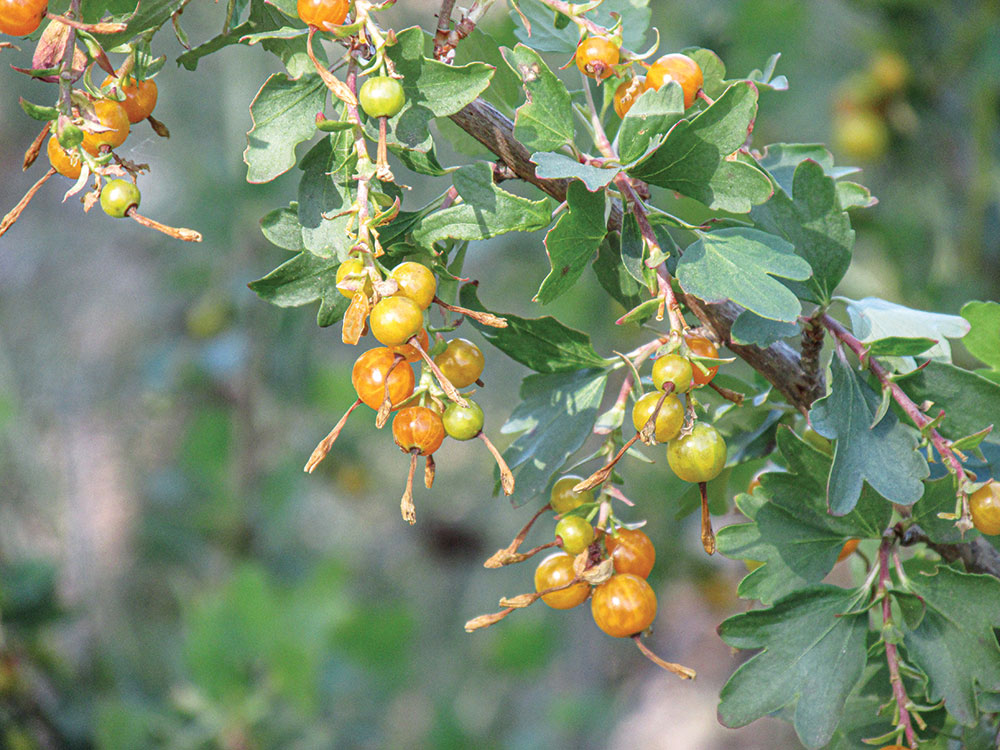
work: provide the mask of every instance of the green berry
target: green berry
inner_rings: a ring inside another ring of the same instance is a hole
[[[123,218],[131,208],[139,206],[141,196],[138,188],[134,183],[121,179],[115,179],[106,183],[101,192],[100,202],[103,210],[110,216],[117,218]]]

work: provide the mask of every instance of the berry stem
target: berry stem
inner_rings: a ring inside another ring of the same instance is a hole
[[[588,478],[582,480],[573,486],[573,491],[579,493],[591,489],[607,480],[618,461],[623,457],[628,450],[639,438],[641,434],[637,433],[628,441],[622,446],[612,460],[589,476]]]
[[[470,620],[465,623],[464,628],[466,632],[470,633],[476,630],[488,627],[498,622],[515,610],[512,606],[498,612],[479,616]]]
[[[359,397],[349,408],[326,437],[317,445],[306,464],[304,468],[304,472],[312,473],[320,462],[327,456],[351,414],[362,402]]]
[[[2,236],[16,221],[35,195],[41,188],[47,180],[51,178],[56,172],[55,168],[50,168],[25,194],[21,199],[0,221],[0,236]]]
[[[432,455],[427,455],[425,458],[425,464],[424,481],[426,489],[432,489],[436,471],[436,465]]]
[[[933,419],[926,416],[893,379],[890,373],[877,361],[869,356],[864,344],[851,334],[838,322],[826,313],[820,319],[821,324],[840,342],[849,347],[862,363],[867,364],[868,368],[884,388],[888,388],[894,400],[922,434],[926,436],[930,441],[957,480],[958,486],[957,494],[962,506],[961,518],[955,524],[963,533],[973,527],[968,502],[968,494],[964,491],[965,470],[960,459],[951,446],[951,441],[946,439],[934,427],[929,427]]]
[[[413,336],[406,342],[417,350],[439,383],[442,389],[448,397],[450,399],[464,408],[469,408],[468,402],[462,397],[454,386],[422,347],[417,336]]]
[[[707,384],[720,395],[738,406],[742,406],[744,399],[744,394],[738,392],[718,385],[713,381],[711,381]]]
[[[390,377],[395,368],[405,361],[405,357],[397,353],[394,357],[393,363],[388,369],[386,373],[383,388],[383,398],[378,409],[375,422],[377,429],[383,428],[393,407],[390,391]],[[360,293],[356,293],[355,298],[356,300]]]
[[[886,639],[885,644],[887,663],[890,675],[890,680],[899,715],[899,724],[903,729],[907,742],[911,747],[915,747],[916,739],[909,712],[907,707],[910,702],[900,675],[897,646]],[[879,550],[879,568],[877,596],[882,598],[882,609],[883,627],[892,625],[891,603],[888,591],[891,584],[891,577],[889,567],[889,558],[893,542],[893,536],[888,534],[883,537]]]

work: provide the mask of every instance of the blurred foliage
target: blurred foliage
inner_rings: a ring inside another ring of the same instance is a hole
[[[126,158],[155,162],[157,178],[143,197],[160,218],[204,230],[206,243],[189,248],[60,204],[57,189],[42,193],[0,247],[0,669],[0,745],[7,748],[151,748],[509,747],[526,748],[632,746],[687,696],[628,647],[596,632],[585,613],[529,610],[473,637],[462,632],[462,622],[531,585],[531,569],[486,573],[480,561],[506,544],[530,513],[491,496],[490,461],[478,445],[450,445],[442,454],[434,496],[418,495],[419,525],[404,529],[395,508],[406,466],[386,433],[375,434],[360,416],[348,424],[333,459],[313,478],[299,470],[310,449],[354,398],[347,373],[351,354],[305,310],[275,311],[243,287],[275,265],[275,253],[259,234],[256,220],[291,191],[297,176],[249,187],[239,160],[249,123],[247,106],[271,62],[250,50],[235,46],[202,61],[196,74],[169,66],[161,77],[159,115],[173,130],[170,142],[145,134],[125,149]],[[732,70],[749,70],[777,51],[791,90],[765,93],[757,141],[833,141],[840,161],[860,160],[880,207],[856,214],[856,260],[841,290],[855,299],[870,293],[953,314],[965,299],[1000,297],[1000,9],[995,2],[724,0],[653,3],[664,50],[696,45],[715,49]],[[662,553],[650,581],[663,592],[658,633],[665,652],[692,659],[711,685],[687,720],[714,724],[716,690],[730,667],[713,626],[738,608],[733,591],[743,569],[725,560],[705,560],[690,521],[678,522],[696,503],[654,465],[631,472],[629,488]],[[491,240],[469,255],[468,274],[490,278],[490,295],[515,312],[537,316],[529,295],[548,270],[539,238]],[[12,205],[23,191],[19,160],[35,128],[16,104],[35,85],[8,70],[0,73],[1,205]],[[637,332],[611,327],[605,305],[583,306],[566,297],[546,309],[571,325],[594,330],[598,351],[627,350]],[[488,347],[487,388],[481,393],[488,424],[499,425],[508,414],[524,370]],[[792,746],[785,729],[695,735],[698,748]],[[183,18],[191,39],[211,37],[223,9],[192,3]],[[713,510],[724,509],[756,469],[749,463],[713,486]],[[396,8],[397,25],[433,22],[434,3]],[[484,25],[501,45],[516,41],[499,5]],[[584,274],[580,294],[603,295],[592,275]],[[441,185],[415,184],[412,206]],[[700,663],[710,641],[717,668]],[[748,425],[758,439],[769,439],[766,425]],[[163,40],[173,58],[183,50],[172,40]],[[659,747],[676,747],[663,728]]]

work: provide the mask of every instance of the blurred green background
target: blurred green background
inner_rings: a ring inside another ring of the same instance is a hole
[[[418,524],[407,528],[397,511],[407,463],[386,432],[373,430],[370,412],[355,414],[322,469],[307,477],[300,466],[353,398],[348,369],[356,353],[339,343],[339,326],[319,330],[312,310],[276,310],[245,288],[286,258],[259,233],[258,217],[295,196],[297,169],[267,185],[247,185],[241,157],[253,94],[279,62],[256,48],[232,47],[202,61],[195,74],[173,66],[182,48],[166,29],[154,49],[168,54],[156,115],[172,129],[167,141],[139,124],[119,153],[153,168],[141,181],[144,214],[204,232],[204,244],[187,245],[61,199],[68,182],[54,178],[0,243],[0,744],[8,748],[588,748],[765,748],[798,746],[788,727],[770,719],[734,732],[715,721],[716,694],[737,662],[713,631],[723,618],[746,607],[733,596],[743,565],[703,556],[692,517],[677,521],[680,491],[660,466],[629,468],[627,489],[660,552],[652,577],[661,608],[650,644],[661,656],[697,668],[699,680],[682,684],[594,627],[586,607],[562,613],[538,605],[470,636],[461,627],[468,618],[493,610],[499,597],[531,590],[533,564],[487,572],[480,562],[508,542],[542,500],[516,510],[492,495],[491,460],[480,444],[449,444],[439,452],[437,486],[416,491]],[[995,2],[751,0],[652,0],[664,52],[695,44],[717,50],[732,74],[745,74],[779,51],[790,91],[763,94],[754,143],[834,141],[838,163],[859,163],[880,205],[855,214],[856,260],[841,292],[854,298],[870,295],[953,314],[965,299],[1000,297],[1000,4]],[[540,236],[519,235],[471,247],[466,273],[481,280],[483,302],[520,314],[542,314],[530,299],[548,268]],[[21,156],[38,130],[17,106],[18,95],[47,104],[51,89],[5,67],[0,73],[0,211],[12,207],[45,166],[21,174]],[[588,273],[574,291],[544,311],[593,334],[599,351],[626,350],[641,341],[638,330],[613,327],[619,312]],[[487,431],[498,441],[525,370],[485,345]],[[225,7],[206,2],[190,4],[181,21],[195,44],[218,33]],[[383,17],[387,24],[434,27],[435,2],[406,2]],[[408,207],[418,206],[449,183],[406,175]],[[483,25],[501,44],[513,44],[512,26],[500,2]],[[0,49],[0,61],[25,66],[31,45],[23,53]],[[548,541],[552,523],[544,518],[528,543]],[[444,164],[467,159],[443,150]]]

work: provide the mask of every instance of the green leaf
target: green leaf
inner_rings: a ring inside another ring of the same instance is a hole
[[[767,146],[758,160],[759,165],[766,170],[779,185],[784,193],[791,197],[794,193],[795,171],[804,160],[810,160],[821,166],[824,174],[836,180],[861,171],[856,167],[835,167],[833,155],[826,146],[819,144],[796,144],[778,143]]]
[[[873,341],[867,346],[869,356],[915,356],[923,353],[937,344],[937,340],[926,338],[887,337]]]
[[[537,152],[531,155],[531,160],[537,165],[536,176],[547,179],[580,179],[589,191],[599,191],[611,182],[620,170],[616,168],[601,168],[583,164],[563,154],[547,152]]]
[[[745,577],[738,587],[739,597],[759,599],[767,605],[803,586],[820,582],[834,566],[843,544],[850,538],[880,538],[893,509],[866,486],[856,508],[844,516],[831,516],[827,510],[826,485],[832,462],[830,457],[810,446],[789,429],[778,427],[776,444],[787,462],[788,472],[770,471],[760,476],[763,493],[769,500],[752,508],[745,505],[755,499],[747,495],[738,496],[737,504],[751,519],[751,523],[730,525],[720,530],[717,539],[720,552],[728,557],[760,561],[762,565]]]
[[[522,91],[519,77],[506,65],[501,52],[501,45],[490,35],[477,26],[473,31],[456,49],[455,64],[463,65],[469,62],[483,62],[494,67],[495,71],[488,88],[481,93],[482,97],[496,106],[505,113],[511,113],[520,102]]]
[[[551,316],[529,319],[503,313],[495,313],[507,319],[507,328],[495,328],[478,323],[474,320],[469,320],[483,335],[492,344],[517,361],[540,373],[554,373],[571,371],[583,368],[605,368],[612,362],[600,357],[594,350],[587,334],[566,326]],[[465,307],[481,311],[486,310],[477,297],[475,285],[467,284],[460,290],[460,304]]]
[[[992,301],[984,302],[972,301],[965,304],[961,310],[961,315],[970,323],[970,329],[967,335],[961,341],[971,354],[986,364],[994,371],[1000,371],[1000,303]]]
[[[748,310],[744,310],[733,323],[730,333],[732,340],[737,343],[747,345],[754,345],[764,349],[777,341],[799,335],[801,328],[797,322],[783,322],[762,317]]]
[[[128,3],[135,8],[134,14],[128,19],[126,30],[113,34],[101,35],[100,39],[103,47],[109,50],[132,39],[143,32],[152,29],[157,29],[169,21],[172,15],[183,8],[188,0],[143,0],[137,4]]]
[[[28,101],[22,97],[19,97],[19,102],[23,111],[30,117],[39,121],[49,121],[57,119],[59,112],[55,107],[36,105]]]
[[[1000,649],[994,629],[1000,627],[1000,581],[990,576],[967,574],[942,566],[933,576],[918,574],[909,579],[909,589],[924,600],[927,610],[919,627],[906,633],[904,642],[908,657],[929,676],[928,698],[933,702],[944,701],[947,711],[963,725],[972,726],[979,716],[976,697],[978,691],[1000,691]]]
[[[630,163],[644,156],[651,146],[658,146],[669,131],[685,114],[683,91],[680,86],[673,81],[657,90],[644,91],[633,104],[623,120],[616,137],[618,152],[623,163]]]
[[[686,292],[708,302],[718,302],[730,300],[763,317],[793,323],[801,312],[801,304],[794,294],[771,276],[799,280],[807,279],[811,272],[809,264],[795,254],[792,246],[777,236],[749,228],[729,228],[701,235],[700,239],[688,246],[678,263],[676,274],[678,281]]]
[[[489,164],[480,162],[464,166],[454,173],[454,184],[464,202],[435,212],[425,217],[413,231],[414,241],[429,247],[435,242],[444,239],[476,240],[485,239],[513,231],[532,232],[547,226],[551,220],[550,204],[547,198],[535,201],[506,192],[493,183],[493,173]]]
[[[746,214],[753,205],[764,203],[771,195],[772,187],[766,176],[753,166],[740,161],[730,161],[725,158],[743,146],[757,112],[757,90],[752,84],[735,84],[710,106],[690,120],[682,120],[673,128],[659,147],[627,170],[630,175],[651,184],[677,191],[701,202],[711,208]]]
[[[263,299],[279,307],[296,307],[320,301],[317,322],[322,328],[341,320],[350,302],[336,288],[336,272],[340,262],[335,258],[322,258],[304,250],[262,278],[247,285]]]
[[[843,515],[854,508],[865,480],[880,494],[891,502],[909,506],[921,498],[924,488],[922,480],[930,474],[927,462],[918,451],[918,432],[900,422],[891,410],[873,427],[874,418],[879,410],[881,399],[847,364],[841,356],[831,360],[831,393],[813,404],[810,419],[814,429],[821,435],[831,440],[836,439],[834,458],[827,489],[828,505],[832,514]]]
[[[574,52],[579,40],[579,32],[576,24],[570,23],[560,28],[554,24],[554,12],[537,0],[518,0],[517,5],[531,24],[530,33],[524,28],[522,19],[516,11],[511,10],[511,17],[516,25],[515,34],[520,41],[539,51],[569,54]],[[622,18],[623,43],[628,49],[637,50],[643,46],[649,26],[651,14],[648,0],[605,0],[596,9],[587,13],[587,18],[606,28],[614,26],[618,16]]]
[[[522,401],[501,429],[504,434],[521,433],[504,452],[504,458],[515,474],[515,493],[511,498],[516,506],[531,500],[546,488],[550,478],[582,445],[594,426],[606,384],[607,371],[580,370],[563,374],[531,375],[523,381],[520,394]]]
[[[642,289],[623,266],[617,246],[619,237],[615,234],[611,234],[601,243],[597,257],[593,262],[592,267],[602,287],[626,310],[630,310],[641,304],[643,300]],[[645,317],[647,318],[652,314],[651,310]]]
[[[926,482],[924,495],[912,508],[912,520],[923,530],[931,541],[938,543],[961,543],[965,541],[963,536],[953,521],[938,518],[938,513],[954,513],[957,500],[954,480],[949,476],[938,480]]]
[[[1000,385],[980,375],[943,362],[931,361],[922,369],[896,379],[907,395],[918,404],[929,401],[934,403],[932,415],[943,409],[947,414],[937,429],[945,437],[956,440],[979,431],[994,424],[994,434],[989,437],[994,441],[998,440],[996,430],[1000,430]]]
[[[785,707],[795,706],[793,724],[799,738],[807,748],[819,748],[828,743],[838,725],[846,699],[862,675],[866,659],[867,614],[850,614],[868,596],[865,590],[854,591],[821,585],[800,590],[784,598],[768,609],[752,611],[729,618],[719,628],[720,637],[729,645],[741,649],[763,649],[733,673],[721,692],[718,713],[722,724],[731,727],[740,727]]]
[[[784,238],[794,246],[795,252],[809,263],[813,271],[813,277],[804,284],[792,284],[788,286],[801,297],[819,303],[829,302],[833,291],[842,279],[850,263],[855,235],[848,216],[838,201],[836,184],[832,178],[826,175],[822,164],[811,159],[803,159],[794,169],[791,185],[783,185],[776,175],[771,173],[779,187],[769,201],[752,209],[750,215],[759,228]]]
[[[393,62],[406,96],[406,103],[400,112],[387,121],[387,143],[396,154],[406,150],[429,154],[434,144],[427,124],[435,117],[445,117],[454,114],[471,102],[488,87],[494,70],[491,66],[478,62],[460,66],[451,66],[424,56],[425,33],[418,27],[411,27],[396,33],[397,44],[386,47],[386,56]],[[377,139],[377,121],[370,117],[366,122],[370,134]],[[436,157],[432,165],[422,160],[414,163],[431,168],[437,163]],[[436,169],[425,173],[441,174],[439,164]]]
[[[353,243],[346,231],[352,217],[344,213],[353,203],[349,179],[355,168],[356,156],[353,150],[353,133],[338,132],[320,139],[301,160],[300,168],[303,172],[298,191],[298,216],[304,248],[321,257],[346,259]]]
[[[536,51],[519,43],[513,49],[505,48],[501,50],[506,62],[519,78],[527,99],[526,103],[517,108],[513,136],[533,152],[544,152],[553,151],[574,141],[574,120],[569,93],[561,80],[554,75]]]
[[[271,75],[255,97],[249,108],[254,125],[247,135],[249,144],[244,152],[244,160],[248,167],[247,181],[253,183],[268,182],[294,166],[296,162],[295,149],[298,144],[315,136],[315,113],[324,110],[328,90],[318,75],[306,75],[294,81],[285,73]]]
[[[298,213],[298,204],[293,202],[289,207],[276,209],[270,212],[260,220],[262,233],[272,243],[281,248],[292,251],[299,251],[304,249],[302,238],[302,228],[299,222]]]
[[[542,283],[536,296],[537,301],[547,304],[566,292],[579,278],[590,259],[598,249],[607,232],[606,221],[606,195],[603,191],[592,193],[579,181],[572,181],[569,186],[567,197],[567,210],[562,213],[554,227],[547,233],[544,242],[551,266],[551,270]]]
[[[947,338],[961,338],[970,331],[969,323],[960,316],[932,313],[913,309],[877,298],[868,297],[860,300],[841,298],[846,302],[853,332],[858,339],[865,343],[889,337],[914,338],[932,338],[938,342],[921,356],[931,359],[951,362],[951,352]],[[886,360],[898,370],[909,371],[917,366],[911,357]]]

